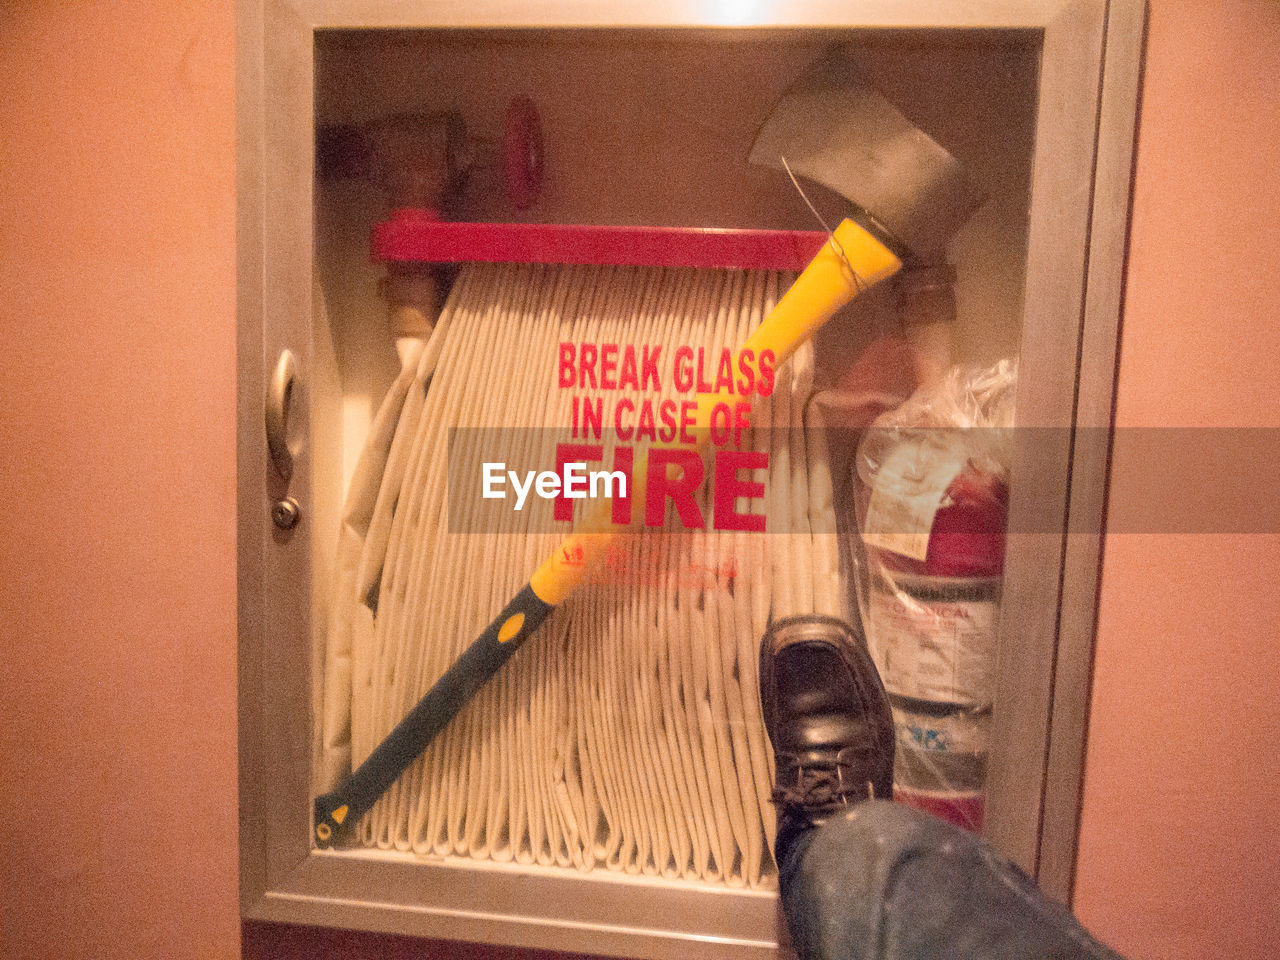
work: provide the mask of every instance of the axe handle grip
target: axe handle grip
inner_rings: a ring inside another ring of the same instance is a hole
[[[353,827],[493,674],[540,625],[552,609],[525,586],[361,764],[354,774],[334,791],[315,798],[313,834],[318,846],[327,848],[340,833]]]
[[[318,846],[327,848],[340,833],[352,827],[470,699],[557,606],[575,590],[602,555],[615,535],[628,528],[612,524],[610,502],[602,499],[587,512],[575,529],[535,572],[528,583],[339,788],[314,800],[314,835]],[[743,347],[758,357],[768,349],[779,367],[831,316],[863,290],[895,274],[902,262],[884,245],[852,220],[844,220],[760,326],[752,333]],[[719,398],[711,394],[699,399],[694,429],[701,446],[709,435],[710,414]],[[642,456],[633,474],[633,488],[643,489],[648,459]]]

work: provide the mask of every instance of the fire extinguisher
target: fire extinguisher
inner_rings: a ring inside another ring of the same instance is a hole
[[[943,489],[938,508],[928,520],[927,534],[913,537],[921,547],[907,552],[904,543],[911,535],[889,535],[877,521],[884,489],[892,480],[881,478],[871,493],[863,534],[868,570],[866,623],[868,642],[891,695],[982,710],[990,704],[1008,496],[1004,480],[964,462]]]
[[[894,796],[976,830],[981,827],[1008,505],[1007,466],[992,454],[991,432],[985,419],[971,417],[981,406],[955,399],[972,400],[976,374],[956,370],[871,427],[859,450],[859,598],[868,645],[891,699],[898,733]]]

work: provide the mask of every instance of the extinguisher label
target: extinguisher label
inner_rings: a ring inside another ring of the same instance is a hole
[[[868,506],[863,532],[864,542],[869,546],[898,553],[922,562],[926,559],[930,535],[935,517],[949,488],[966,463],[966,458],[953,451],[938,450],[937,446],[920,443],[902,443],[890,455],[877,473]]]
[[[942,715],[933,715],[894,706],[893,715],[900,748],[931,753],[986,754],[988,750],[990,723],[990,713],[962,709]]]
[[[919,599],[877,577],[869,600],[868,642],[888,692],[900,696],[979,708],[990,705],[998,607],[996,600],[963,600]]]

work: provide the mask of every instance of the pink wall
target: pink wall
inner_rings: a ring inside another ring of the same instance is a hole
[[[234,411],[234,136],[232,3],[6,4],[0,16],[0,429],[5,449],[0,475],[0,620],[5,659],[0,671],[0,809],[4,809],[0,956],[19,959],[235,957],[238,945],[235,762]]]
[[[7,659],[1,675],[4,831],[1,955],[20,957],[234,957],[237,941],[235,806],[233,4],[226,1],[8,7],[0,40],[0,359],[6,463],[0,474],[0,563],[10,586],[0,594]],[[1280,544],[1275,537],[1116,537],[1108,542],[1076,901],[1084,920],[1134,957],[1267,956],[1280,935],[1280,854],[1275,803],[1278,665],[1275,645]],[[1156,0],[1152,16],[1119,399],[1122,424],[1278,423],[1280,244],[1280,9],[1270,0],[1233,4]],[[300,932],[275,940],[256,928],[246,935],[246,957],[409,955],[402,941]],[[1120,486],[1142,465],[1119,460],[1113,481]]]
[[[1120,948],[1142,957],[1270,957],[1280,939],[1280,750],[1280,535],[1160,536],[1112,535],[1106,546],[1076,895],[1079,915]],[[1118,425],[1280,426],[1280,6],[1273,1],[1162,0],[1153,5],[1140,136],[1117,413]],[[1113,465],[1114,499],[1151,478],[1159,466],[1118,457]]]

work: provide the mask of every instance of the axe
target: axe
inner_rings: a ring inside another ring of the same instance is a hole
[[[769,349],[780,366],[830,317],[862,291],[896,273],[906,260],[928,264],[942,259],[948,239],[982,201],[983,195],[970,183],[959,163],[866,83],[846,54],[838,51],[827,57],[785,92],[759,132],[749,156],[750,162],[777,168],[786,167],[837,192],[852,203],[853,210],[743,346],[757,357]],[[473,696],[589,574],[613,538],[629,528],[613,524],[610,501],[602,500],[584,515],[564,542],[535,570],[529,581],[343,784],[314,801],[314,839],[325,848],[357,822]],[[695,435],[705,444],[712,411],[724,398],[710,394],[698,397]],[[644,489],[649,458],[640,457],[633,474],[632,488]]]

